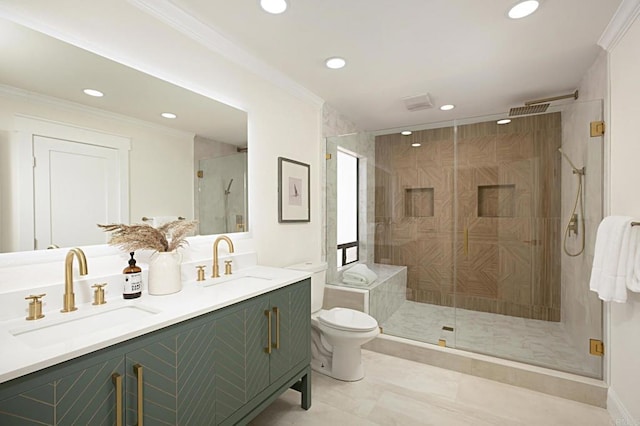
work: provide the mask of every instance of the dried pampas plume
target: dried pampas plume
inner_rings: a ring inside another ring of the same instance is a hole
[[[113,232],[109,244],[117,246],[128,252],[143,250],[152,250],[160,252],[170,252],[175,250],[188,244],[186,238],[195,228],[197,221],[176,220],[155,228],[146,224],[135,225],[115,224],[105,225],[97,224],[106,232]]]

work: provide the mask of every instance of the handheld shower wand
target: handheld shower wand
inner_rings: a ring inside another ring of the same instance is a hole
[[[571,166],[573,170],[573,174],[578,176],[578,185],[575,202],[568,222],[564,232],[563,243],[563,249],[566,254],[571,257],[576,257],[583,253],[585,246],[585,231],[584,204],[582,196],[583,177],[585,174],[585,167],[577,168],[575,165],[563,151],[562,148],[558,148],[558,150]],[[572,232],[578,235],[578,221],[581,226],[581,230],[580,234],[581,238],[581,247],[578,252],[573,253],[568,250],[567,245],[567,241],[568,237]],[[579,221],[576,211],[579,203],[581,216]]]
[[[233,178],[231,178],[231,179],[225,191],[224,190],[225,195],[231,194],[230,193],[230,189],[233,182]]]
[[[229,212],[228,197],[231,193],[230,189],[233,182],[233,178],[231,178],[229,183],[227,187],[224,191],[224,206],[225,224],[225,228],[226,232],[230,232],[229,221]]]

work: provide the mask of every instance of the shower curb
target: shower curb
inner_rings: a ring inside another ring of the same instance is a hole
[[[382,334],[362,347],[364,349],[434,366],[496,381],[603,408],[607,406],[608,385],[600,380],[516,362],[450,348],[443,347]]]

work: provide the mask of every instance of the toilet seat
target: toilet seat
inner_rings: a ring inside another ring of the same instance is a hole
[[[374,318],[362,312],[350,309],[336,307],[330,310],[322,312],[318,317],[318,321],[322,324],[334,329],[347,331],[360,332],[366,332],[374,330],[378,328],[378,323]]]

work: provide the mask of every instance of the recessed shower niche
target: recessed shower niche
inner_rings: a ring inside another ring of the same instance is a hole
[[[516,186],[513,184],[503,184],[501,185],[494,185],[478,186],[478,217],[515,217],[515,200]]]
[[[405,216],[410,217],[434,217],[434,188],[405,188]]]

